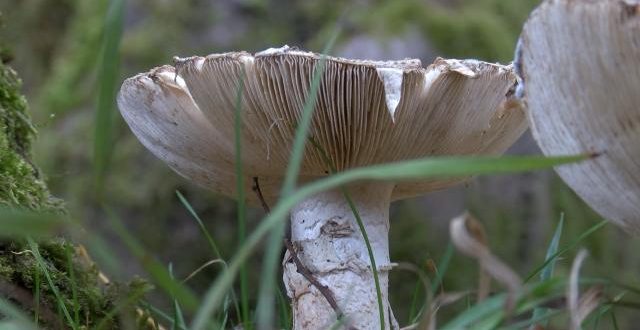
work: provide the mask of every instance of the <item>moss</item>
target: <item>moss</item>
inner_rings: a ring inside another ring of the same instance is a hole
[[[26,110],[27,108],[25,98],[19,93],[20,81],[15,72],[4,64],[0,64],[0,205],[11,205],[40,210],[45,209],[60,209],[60,203],[51,197],[45,185],[39,176],[37,168],[32,165],[29,154],[32,140],[36,130],[31,123]]]

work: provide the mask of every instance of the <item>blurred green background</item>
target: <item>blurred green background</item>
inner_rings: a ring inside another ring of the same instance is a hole
[[[126,281],[136,274],[144,276],[143,269],[106,223],[100,204],[108,205],[125,221],[130,231],[165,264],[172,263],[177,277],[183,278],[212,258],[194,221],[176,197],[176,189],[183,193],[203,219],[225,256],[231,256],[236,246],[235,205],[232,200],[198,188],[175,174],[143,148],[114,109],[115,133],[111,142],[113,147],[102,194],[96,194],[93,151],[93,136],[99,85],[99,68],[105,18],[110,2],[105,0],[0,0],[3,27],[0,31],[0,38],[10,49],[11,64],[21,75],[39,137],[34,146],[35,161],[41,168],[54,195],[65,200],[70,215],[107,236],[113,249],[126,267],[115,271],[106,269],[109,277]],[[342,30],[333,54],[341,56],[380,59],[420,58],[425,66],[436,57],[474,58],[506,64],[511,60],[518,34],[528,14],[539,1],[519,0],[294,1],[290,0],[127,0],[125,4],[124,27],[119,57],[119,83],[125,78],[171,61],[171,57],[241,50],[253,52],[285,44],[315,51],[321,50],[338,21]],[[486,225],[491,248],[521,275],[526,275],[543,262],[545,250],[561,214],[565,215],[564,245],[601,220],[564,185],[551,171],[473,180],[470,184],[392,205],[391,254],[393,261],[410,262],[427,269],[428,260],[438,261],[448,245],[448,220],[469,209]],[[600,275],[612,275],[621,280],[631,280],[640,268],[636,252],[640,244],[609,224],[586,241],[591,256],[586,271]],[[409,305],[414,291],[415,275],[398,271],[391,275],[391,298],[399,321],[406,325]],[[477,268],[474,262],[456,254],[443,284],[446,290],[472,289],[476,286]],[[212,267],[204,270],[188,282],[197,292],[202,292],[219,269]],[[509,153],[537,154],[538,150],[530,136],[526,133]],[[258,283],[260,255],[251,264],[252,283]],[[250,227],[255,225],[263,214],[261,209],[249,209]],[[567,273],[572,257],[560,260],[558,272]],[[154,298],[160,305],[168,303],[159,296]]]

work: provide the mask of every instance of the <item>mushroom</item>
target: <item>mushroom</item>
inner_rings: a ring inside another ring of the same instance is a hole
[[[602,0],[579,1],[571,0],[546,0],[530,17],[523,30],[516,57],[516,66],[523,82],[519,92],[528,106],[529,121],[533,134],[544,154],[553,155],[590,152],[601,155],[588,161],[557,168],[557,172],[568,185],[598,213],[633,233],[640,233],[640,104],[640,1]]]
[[[332,166],[338,171],[368,165],[440,155],[491,155],[503,153],[527,128],[524,111],[509,99],[517,79],[511,67],[471,60],[438,59],[425,70],[418,59],[386,62],[327,57],[309,133],[314,145],[307,143],[301,168],[300,182],[308,182],[327,176]],[[322,55],[286,47],[256,53],[236,52],[175,60],[175,67],[163,66],[127,79],[123,84],[118,97],[118,104],[122,115],[142,144],[177,172],[198,184],[231,197],[235,196],[233,125],[237,88],[243,78],[245,90],[241,97],[242,106],[243,164],[247,189],[257,177],[266,202],[276,201],[287,164],[296,124],[309,93],[312,74]],[[319,193],[298,204],[291,212],[291,239],[298,264],[288,254],[284,262],[284,280],[288,295],[292,300],[295,329],[323,329],[336,322],[336,313],[318,287],[301,274],[309,274],[332,295],[339,309],[346,315],[348,324],[356,329],[375,329],[381,326],[371,264],[363,237],[341,190]],[[388,245],[389,202],[444,188],[465,180],[459,178],[398,183],[363,182],[346,187],[362,218],[372,246],[379,276],[384,306],[385,325],[397,326],[388,301],[388,274],[391,268]],[[249,202],[259,203],[257,196],[248,196]],[[327,155],[331,164],[325,161],[323,153]]]

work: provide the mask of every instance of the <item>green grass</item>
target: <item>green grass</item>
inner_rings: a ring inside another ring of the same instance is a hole
[[[248,237],[229,264],[227,270],[223,272],[204,297],[198,298],[181,284],[176,282],[169,271],[154,259],[124,227],[111,211],[111,226],[125,244],[141,261],[157,285],[174,298],[174,306],[187,306],[188,310],[195,312],[194,321],[190,329],[208,329],[208,324],[222,324],[225,314],[216,313],[229,296],[228,292],[240,267],[255,250],[262,238],[266,237],[274,226],[283,221],[288,210],[299,201],[320,191],[338,188],[350,182],[366,179],[381,180],[395,180],[413,178],[426,178],[440,176],[465,176],[480,173],[502,173],[530,169],[542,168],[580,160],[586,156],[549,158],[537,157],[475,157],[435,158],[384,165],[347,171],[330,176],[323,180],[299,188],[287,198],[280,201],[252,233]],[[462,321],[476,320],[476,315],[491,314],[498,323],[501,319],[496,312],[501,298],[496,298],[471,309],[473,313]],[[184,198],[178,195],[196,221],[208,240],[212,251],[216,257],[221,257],[211,236],[204,228],[202,221]],[[551,255],[552,259],[574,248],[604,225],[599,223],[557,253]],[[437,288],[445,275],[448,263],[452,253],[449,249],[440,262],[438,276],[433,282],[433,288]],[[63,303],[60,307],[71,328],[78,327],[78,321]],[[185,328],[175,310],[173,319],[178,328]],[[549,264],[549,256],[539,269],[545,269]],[[558,240],[554,237],[552,246],[557,246]],[[42,234],[37,225],[33,231]],[[286,311],[282,318],[289,319]],[[452,324],[456,325],[459,321],[454,320]],[[141,298],[134,295],[135,300]],[[24,229],[23,234],[29,233]],[[60,297],[59,302],[65,301]]]
[[[179,191],[176,191],[176,194],[180,201],[192,216],[195,221],[196,221],[201,232],[206,239],[208,244],[211,249],[216,260],[220,260],[223,264],[226,270],[227,265],[225,260],[219,250],[213,238],[204,225],[203,221],[201,219],[187,200]],[[242,312],[238,304],[238,300],[232,290],[229,296],[233,303],[237,319],[239,320],[243,320],[243,323],[249,320],[244,316],[248,317],[248,307],[246,305],[247,310],[246,314]],[[245,304],[248,305],[248,298],[245,298],[246,300]]]
[[[65,249],[67,261],[67,273],[69,277],[71,285],[73,309],[73,320],[75,324],[80,324],[80,308],[78,300],[77,287],[77,283],[75,278],[75,274],[73,264],[73,252],[71,251],[71,247],[67,247],[69,248]]]
[[[111,155],[114,138],[115,100],[116,92],[119,81],[119,63],[120,58],[119,53],[123,30],[124,10],[125,0],[111,0],[108,10],[105,23],[102,47],[101,60],[101,64],[99,68],[99,89],[95,121],[94,140],[94,165],[96,181],[96,187],[99,195],[101,194]]]
[[[370,243],[366,229],[355,204],[347,191],[343,186],[341,189],[342,193],[355,219],[366,246],[374,280],[378,309],[379,319],[381,330],[385,330],[384,304],[380,284],[377,264],[376,263],[374,254]],[[337,172],[335,165],[328,156],[325,150],[311,137],[309,139],[312,144],[320,153],[326,165],[330,170],[330,175],[335,175]],[[338,315],[338,319],[343,316]]]
[[[246,200],[244,188],[245,184],[244,179],[242,153],[242,134],[241,130],[242,124],[242,99],[244,91],[245,72],[243,67],[242,73],[238,79],[239,82],[237,88],[235,108],[234,133],[235,153],[235,163],[237,210],[238,238],[238,244],[239,248],[244,244],[246,237]],[[240,271],[241,308],[242,314],[242,325],[248,329],[252,329],[252,324],[250,319],[249,296],[249,289],[247,269],[246,265],[242,265]]]
[[[65,303],[65,301],[60,293],[56,283],[53,280],[45,264],[44,260],[40,254],[38,246],[36,242],[31,239],[28,239],[28,244],[30,248],[31,252],[36,260],[38,266],[45,276],[46,280],[56,299],[57,307],[64,313],[64,317],[66,321],[68,326],[73,330],[78,329],[78,325],[71,316]]]
[[[260,241],[267,235],[272,228],[283,222],[290,209],[299,202],[319,192],[337,188],[352,182],[367,180],[396,181],[412,179],[423,179],[437,177],[461,177],[480,174],[499,173],[510,173],[521,171],[538,169],[570,163],[586,159],[588,155],[549,158],[534,156],[510,157],[454,157],[430,158],[349,170],[323,179],[299,188],[295,193],[286,198],[281,199],[269,215],[265,217],[232,259],[226,272],[220,275],[207,292],[201,302],[201,306],[195,317],[193,325],[194,329],[203,329],[208,318],[220,305],[225,294],[230,288],[239,269],[258,246]]]
[[[36,212],[28,210],[4,207],[0,207],[0,233],[0,239],[6,239],[19,237],[20,238],[35,237],[48,237],[54,235],[65,227],[68,223],[64,216],[57,214]]]
[[[554,234],[550,242],[545,255],[545,265],[540,274],[540,280],[545,281],[551,279],[559,256],[557,253],[564,222],[564,213],[561,217]],[[547,327],[547,323],[542,320],[544,316],[552,312],[547,308],[535,308],[531,320],[532,324],[540,323],[543,327]]]
[[[179,303],[177,299],[173,298],[173,321],[171,325],[171,330],[185,329],[186,328],[186,324],[185,322],[183,313]],[[172,279],[176,280],[175,279],[173,272],[173,267],[171,263],[170,262],[168,269]]]
[[[584,232],[576,239],[568,245],[562,249],[552,254],[546,258],[544,262],[533,271],[526,277],[525,282],[527,282],[539,273],[545,270],[551,264],[555,262],[556,258],[562,255],[568,251],[573,249],[580,245],[584,240],[599,230],[607,224],[607,220],[603,220],[596,224]]]

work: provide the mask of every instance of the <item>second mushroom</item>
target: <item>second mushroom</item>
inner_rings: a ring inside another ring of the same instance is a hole
[[[310,132],[315,145],[306,145],[299,181],[309,182],[329,175],[330,169],[323,152],[338,171],[364,166],[432,156],[455,155],[494,155],[503,153],[526,129],[525,113],[510,98],[517,80],[511,67],[470,60],[438,59],[425,69],[418,60],[389,61],[385,62],[327,57],[318,91]],[[243,152],[242,157],[247,189],[257,177],[266,202],[277,200],[297,124],[309,93],[313,73],[322,56],[285,47],[254,54],[236,52],[178,59],[174,66],[163,66],[127,79],[123,84],[117,101],[122,115],[142,144],[178,173],[200,185],[235,198],[234,147],[234,121],[236,97],[240,81],[244,82],[244,92],[241,97]],[[341,190],[320,193],[298,204],[291,212],[291,238],[298,260],[314,278],[331,292],[350,327],[358,329],[380,329],[380,323],[373,271],[379,274],[384,304],[385,326],[398,327],[388,302],[388,274],[392,266],[389,256],[389,207],[391,202],[448,187],[465,179],[447,179],[412,182],[363,182],[346,187],[362,218],[374,252],[377,269],[372,269],[363,237]],[[284,264],[284,282],[292,302],[295,329],[324,329],[336,322],[336,313],[322,293],[304,277],[288,255]],[[257,203],[256,196],[249,196],[250,202]]]

